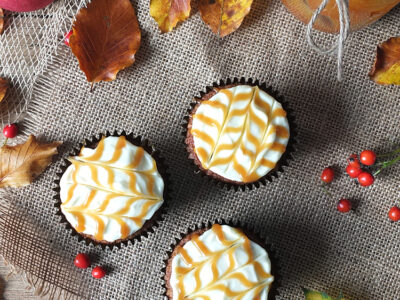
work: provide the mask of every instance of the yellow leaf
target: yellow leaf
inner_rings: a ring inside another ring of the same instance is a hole
[[[9,83],[8,85],[8,80],[5,79],[0,77],[0,103],[3,100],[6,94],[8,87]]]
[[[345,300],[341,294],[337,299],[336,297],[335,299],[323,292],[316,291],[303,288],[303,291],[305,295],[305,300],[341,300]]]
[[[158,24],[159,27],[162,32],[169,32],[176,26],[178,22],[181,22],[185,20],[189,17],[191,8],[190,4],[190,0],[150,0],[150,14]]]
[[[221,37],[223,37],[235,31],[241,24],[244,18],[250,11],[253,0],[200,0],[199,7],[200,13],[203,20],[211,29],[213,32]]]
[[[0,148],[0,188],[9,187],[20,187],[28,185],[39,175],[43,172],[46,167],[51,163],[52,156],[58,153],[56,148],[63,143],[61,142],[55,142],[48,144],[39,144],[36,140],[35,136],[30,135],[25,143],[14,146],[10,146],[6,145]]]
[[[369,75],[372,80],[379,84],[386,85],[392,84],[395,85],[400,85],[400,37],[393,37],[383,43],[379,45],[377,49],[377,53],[374,65]]]

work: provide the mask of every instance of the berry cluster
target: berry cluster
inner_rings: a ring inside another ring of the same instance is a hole
[[[79,268],[84,269],[88,268],[90,265],[90,259],[88,255],[84,253],[80,253],[75,257],[74,262],[75,266]],[[103,267],[99,266],[96,266],[92,271],[92,277],[96,278],[97,279],[103,278],[106,274],[106,272]]]
[[[361,164],[365,166],[370,166],[374,165],[376,160],[376,153],[370,150],[365,150],[360,153],[360,158],[359,160],[356,154],[352,154],[348,159],[348,164],[346,168],[346,173],[352,178],[357,178],[359,184],[364,187],[369,186],[373,184],[375,179],[373,175],[367,171],[362,169]]]
[[[377,157],[391,157],[400,154],[400,148],[392,152],[378,156],[377,156],[375,152],[371,150],[365,150],[361,152],[359,158],[356,154],[352,154],[347,160],[348,164],[346,168],[346,173],[352,178],[356,179],[361,186],[365,187],[373,184],[377,175],[385,168],[394,164],[400,160],[400,155],[394,158],[383,162],[377,163]],[[327,167],[322,171],[321,178],[322,181],[327,184],[331,183],[334,179],[335,173],[332,167]],[[340,199],[337,205],[337,209],[339,212],[346,213],[352,210],[352,204],[350,200],[346,199]],[[396,222],[400,220],[400,208],[394,205],[389,211],[388,215],[391,220]],[[373,174],[369,170],[375,166],[379,167]],[[326,192],[331,196],[328,190],[323,186]]]

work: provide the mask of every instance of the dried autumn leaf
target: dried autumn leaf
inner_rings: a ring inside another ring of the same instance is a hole
[[[8,85],[8,80],[4,78],[1,78],[0,76],[0,103],[3,100],[6,94],[8,87],[9,83]]]
[[[203,20],[211,29],[213,32],[221,37],[223,37],[235,31],[241,24],[244,18],[250,11],[253,0],[200,0],[199,7],[200,13]]]
[[[36,137],[31,134],[25,143],[14,146],[10,146],[6,145],[0,148],[0,188],[9,187],[20,187],[28,185],[39,175],[43,172],[46,167],[51,163],[52,156],[58,153],[56,148],[63,143],[61,142],[55,142],[48,144],[41,144],[37,142]]]
[[[190,0],[150,0],[150,15],[154,18],[162,32],[170,32],[177,24],[177,23],[185,20],[189,17],[191,8],[190,4]]]
[[[303,291],[305,295],[305,300],[345,300],[345,298],[341,295],[337,298],[333,298],[323,292],[321,292],[310,290],[303,288]]]
[[[374,65],[369,75],[372,80],[379,84],[385,85],[392,84],[396,85],[400,85],[400,37],[393,37],[383,43],[379,45],[377,49],[377,53]]]
[[[133,6],[129,0],[94,0],[88,4],[87,8],[82,8],[77,15],[73,27],[73,34],[71,35],[69,43],[73,53],[78,59],[81,69],[85,74],[89,82],[110,81],[115,79],[118,72],[123,69],[133,64],[136,52],[140,46],[141,34],[137,18]]]
[[[4,29],[4,13],[2,8],[0,8],[0,34],[2,34]]]

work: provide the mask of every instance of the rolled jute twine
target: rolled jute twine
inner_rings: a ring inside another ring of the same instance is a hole
[[[323,0],[321,4],[318,9],[314,12],[312,17],[310,21],[307,26],[306,35],[307,40],[309,45],[317,52],[324,55],[330,55],[336,51],[337,51],[337,77],[338,81],[342,81],[343,64],[344,44],[348,37],[350,32],[350,28],[349,5],[348,0],[335,0],[338,9],[339,15],[339,20],[340,30],[338,38],[336,42],[329,49],[325,49],[318,45],[313,38],[312,33],[313,26],[316,20],[322,11],[330,0]]]

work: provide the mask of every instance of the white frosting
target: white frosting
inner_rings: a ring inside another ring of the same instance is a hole
[[[289,138],[289,124],[281,104],[268,94],[257,87],[240,85],[227,89],[219,90],[210,100],[202,102],[198,107],[193,117],[191,132],[193,136],[195,151],[203,167],[227,179],[238,182],[252,182],[265,175],[276,165],[286,148]]]
[[[267,300],[270,287],[274,279],[271,274],[271,264],[266,250],[250,240],[239,230],[226,225],[215,224],[211,229],[206,231],[198,237],[197,241],[193,238],[183,246],[184,252],[182,254],[182,246],[172,260],[172,269],[170,281],[174,300],[183,299],[220,300],[236,299],[249,300],[257,299]],[[222,233],[224,241],[218,236],[217,229]],[[206,254],[202,247],[206,247]]]
[[[61,210],[70,224],[79,232],[90,235],[96,239],[111,242],[125,238],[134,233],[142,227],[146,220],[150,219],[163,203],[164,182],[157,169],[154,159],[143,148],[135,146],[122,137],[116,137],[110,136],[100,141],[96,149],[82,148],[80,155],[70,158],[71,164],[64,173],[60,182]]]

